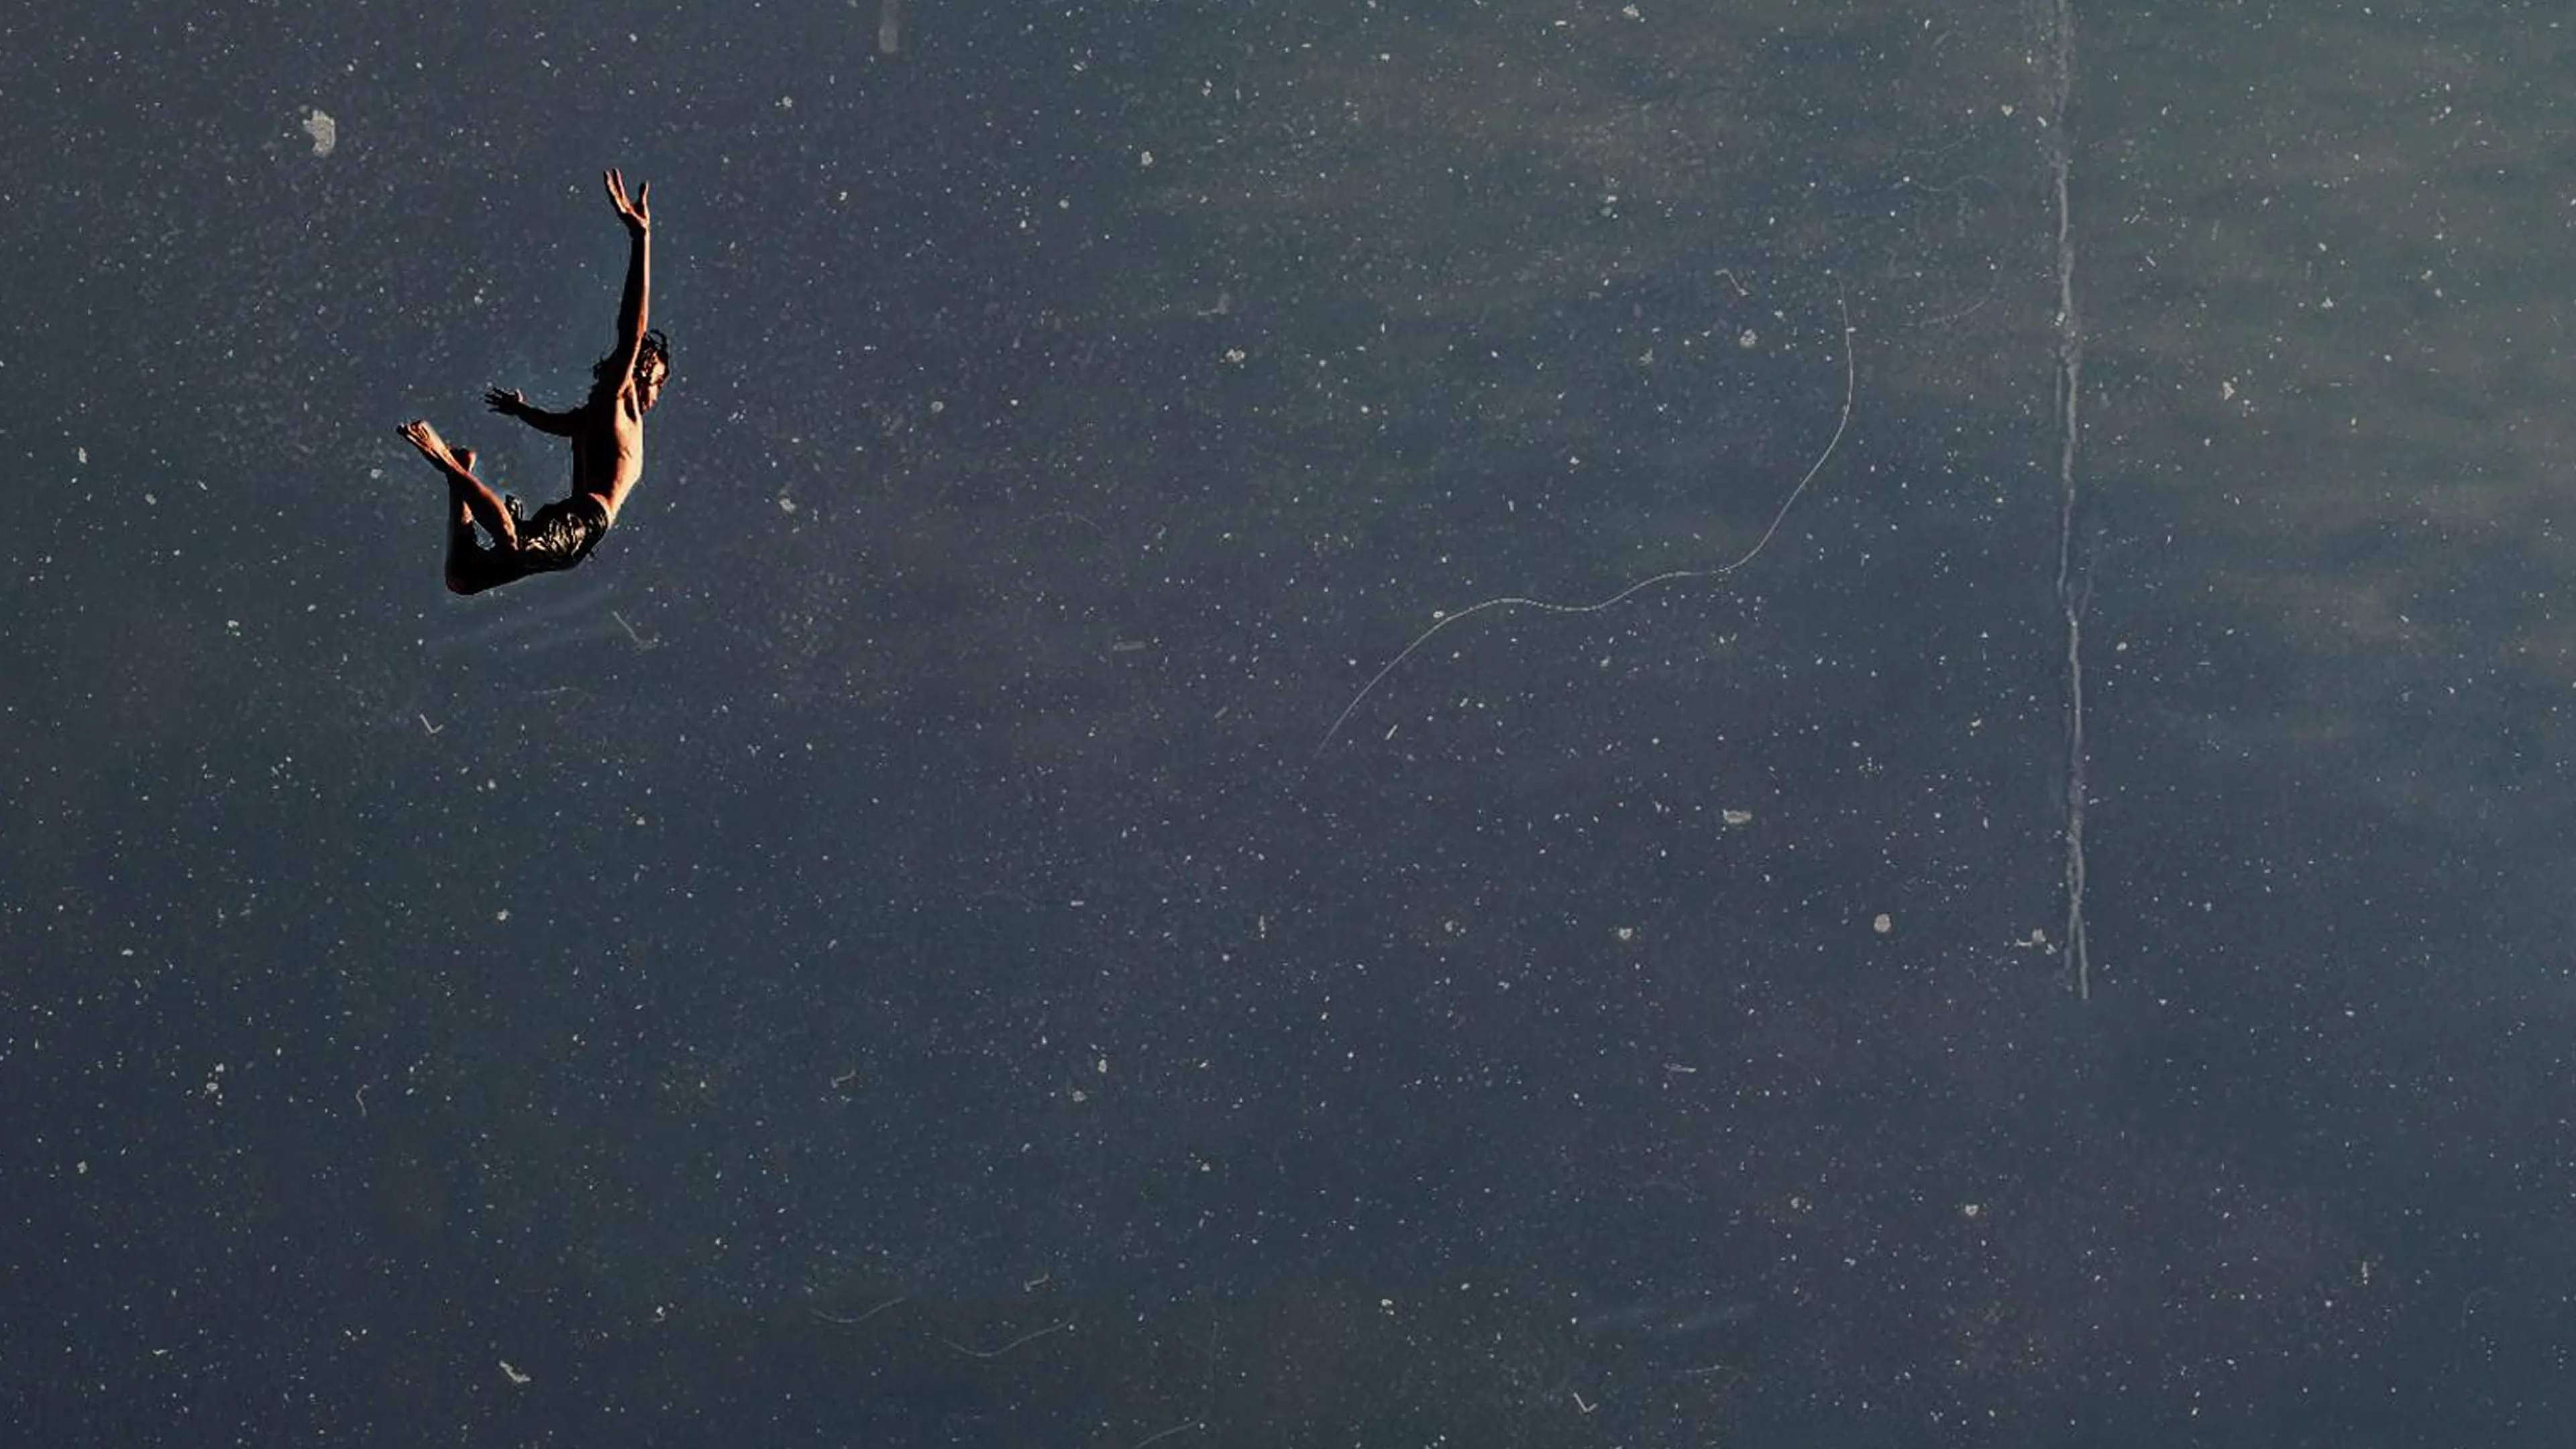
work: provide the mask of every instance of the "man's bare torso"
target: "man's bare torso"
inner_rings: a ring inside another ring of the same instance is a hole
[[[614,394],[598,393],[580,409],[571,438],[573,465],[571,492],[593,495],[614,522],[626,497],[641,477],[644,457],[643,416],[638,405],[634,380],[629,376]]]

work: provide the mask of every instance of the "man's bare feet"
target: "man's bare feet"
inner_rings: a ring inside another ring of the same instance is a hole
[[[464,467],[427,420],[421,419],[402,424],[398,433],[431,463],[443,469]]]

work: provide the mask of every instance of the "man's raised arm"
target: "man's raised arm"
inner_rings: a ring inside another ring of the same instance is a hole
[[[650,253],[649,182],[641,185],[630,203],[619,170],[610,167],[604,177],[609,197],[630,237],[630,258],[618,317],[614,356],[619,360],[616,375],[621,386],[631,379],[648,325]]]

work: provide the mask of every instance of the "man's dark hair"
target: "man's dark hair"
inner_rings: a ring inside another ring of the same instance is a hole
[[[645,332],[635,365],[640,376],[648,361],[658,362],[666,376],[670,369],[670,350],[668,340],[658,328]],[[625,381],[614,374],[615,355],[611,353],[594,364],[594,381],[596,386],[613,387]]]

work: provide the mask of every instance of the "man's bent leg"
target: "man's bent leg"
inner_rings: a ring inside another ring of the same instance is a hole
[[[474,524],[470,502],[451,486],[452,527],[464,530],[470,537]],[[456,449],[457,460],[467,472],[471,473],[476,461],[476,452],[470,448]]]
[[[476,594],[525,576],[526,570],[519,566],[515,555],[481,546],[471,525],[450,528],[443,582],[450,592],[460,595]]]
[[[452,496],[507,552],[516,550],[516,527],[514,518],[497,495],[472,473],[470,461],[462,461],[459,454],[451,451],[426,420],[417,420],[403,425],[399,432],[448,480]],[[472,459],[472,449],[463,450],[463,459]]]
[[[486,548],[477,540],[474,500],[466,485],[451,475],[448,539],[444,568],[444,583],[451,592],[461,595],[475,594],[522,576],[526,570],[519,568],[513,552]],[[470,479],[477,454],[470,448],[454,449],[454,461]]]
[[[447,543],[443,571],[444,582],[449,591],[461,595],[471,595],[489,586],[480,579],[484,561],[481,556],[485,551],[478,541],[471,508],[461,491],[451,484]],[[474,460],[472,449],[458,450],[458,460],[470,473]]]

